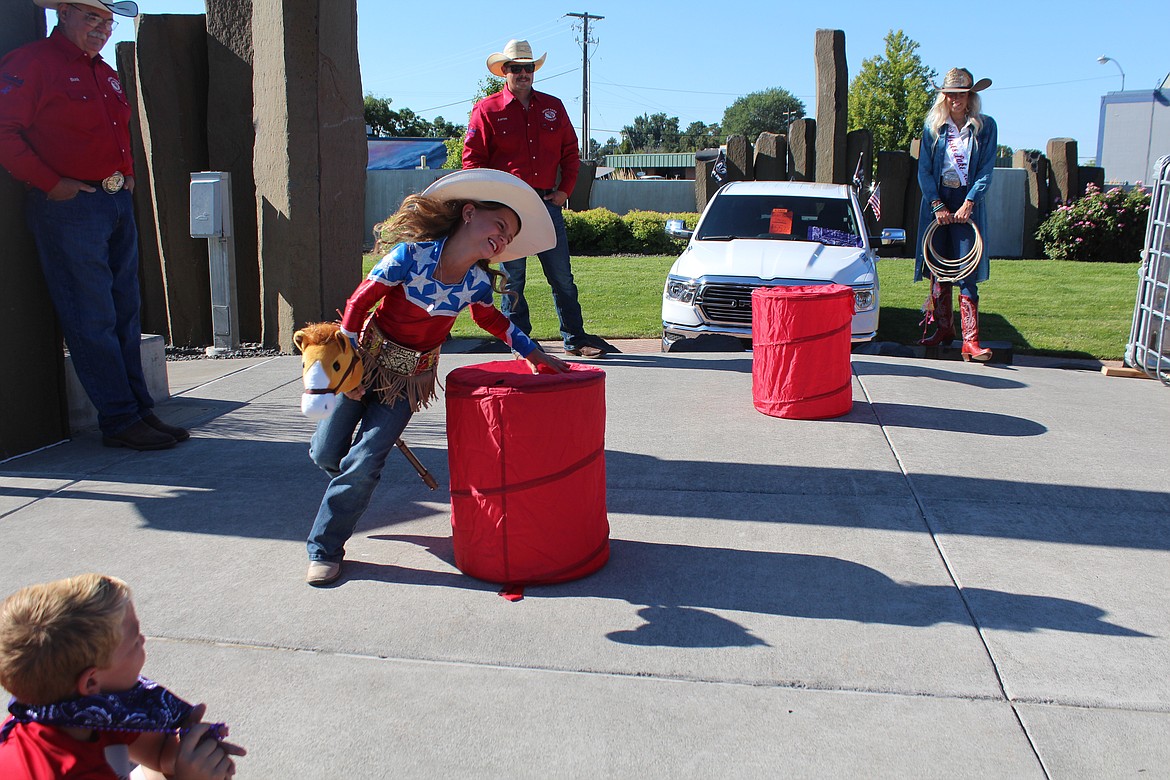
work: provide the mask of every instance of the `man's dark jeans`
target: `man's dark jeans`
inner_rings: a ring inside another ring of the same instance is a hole
[[[556,246],[538,255],[546,278],[551,287],[565,349],[575,349],[586,345],[589,341],[584,329],[582,312],[578,299],[578,291],[573,278],[562,209],[546,199],[545,203],[553,222],[557,239]],[[501,309],[511,322],[526,334],[531,335],[531,325],[529,307],[524,295],[527,258],[502,263],[502,268],[509,278],[506,289],[518,294],[514,303],[511,296],[502,296]]]
[[[30,189],[26,202],[26,219],[34,236],[47,286],[59,319],[77,376],[97,411],[100,430],[107,436],[117,434],[137,421],[153,407],[141,361],[141,338],[137,238],[131,194],[125,190],[112,195],[100,190],[92,193],[82,192],[68,201],[50,201],[42,190]]]

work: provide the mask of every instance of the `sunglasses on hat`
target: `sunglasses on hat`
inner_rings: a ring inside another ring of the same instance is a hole
[[[535,63],[508,63],[503,68],[505,72],[513,74],[528,73],[533,73],[535,70]]]

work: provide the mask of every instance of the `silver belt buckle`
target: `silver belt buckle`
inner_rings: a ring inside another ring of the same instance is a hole
[[[957,175],[953,175],[951,176],[943,176],[941,184],[945,187],[950,188],[959,188],[961,185],[961,181]]]
[[[115,194],[121,190],[125,184],[125,176],[121,171],[116,171],[102,181],[102,186],[105,192],[109,194]]]

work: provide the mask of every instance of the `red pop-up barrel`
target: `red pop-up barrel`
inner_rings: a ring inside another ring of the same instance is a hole
[[[771,416],[801,419],[820,419],[844,415],[852,409],[852,379],[850,362],[851,328],[854,306],[853,290],[847,286],[833,285],[756,288],[752,294],[753,399],[756,410]]]
[[[525,362],[513,359],[458,368],[447,374],[446,401],[453,541],[456,565],[466,574],[489,582],[518,585],[559,582],[584,577],[603,566],[609,555],[604,448],[605,406],[603,370],[573,364],[570,373],[533,375]]]

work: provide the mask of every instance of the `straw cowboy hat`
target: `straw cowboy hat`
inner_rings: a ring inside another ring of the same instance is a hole
[[[506,44],[502,52],[493,53],[487,59],[487,68],[493,74],[501,78],[505,77],[504,66],[509,63],[514,62],[522,64],[532,62],[535,66],[535,70],[540,70],[547,56],[547,52],[538,59],[534,59],[531,47],[528,41],[512,39]]]
[[[507,253],[512,259],[532,256],[554,247],[557,240],[552,220],[544,203],[534,189],[520,179],[506,172],[490,169],[478,168],[458,171],[440,178],[424,190],[422,195],[442,201],[465,200],[500,203],[509,207],[519,217],[520,228],[507,248]]]
[[[131,0],[121,0],[117,2],[106,2],[102,0],[71,0],[67,4],[88,6],[109,11],[115,14],[128,17],[136,17],[139,12],[137,4]],[[59,0],[34,0],[35,4],[45,8],[54,10],[63,3]]]
[[[944,93],[978,92],[984,90],[993,83],[989,78],[983,78],[975,82],[970,71],[964,68],[953,68],[946,73],[942,87],[935,85],[938,90]]]

